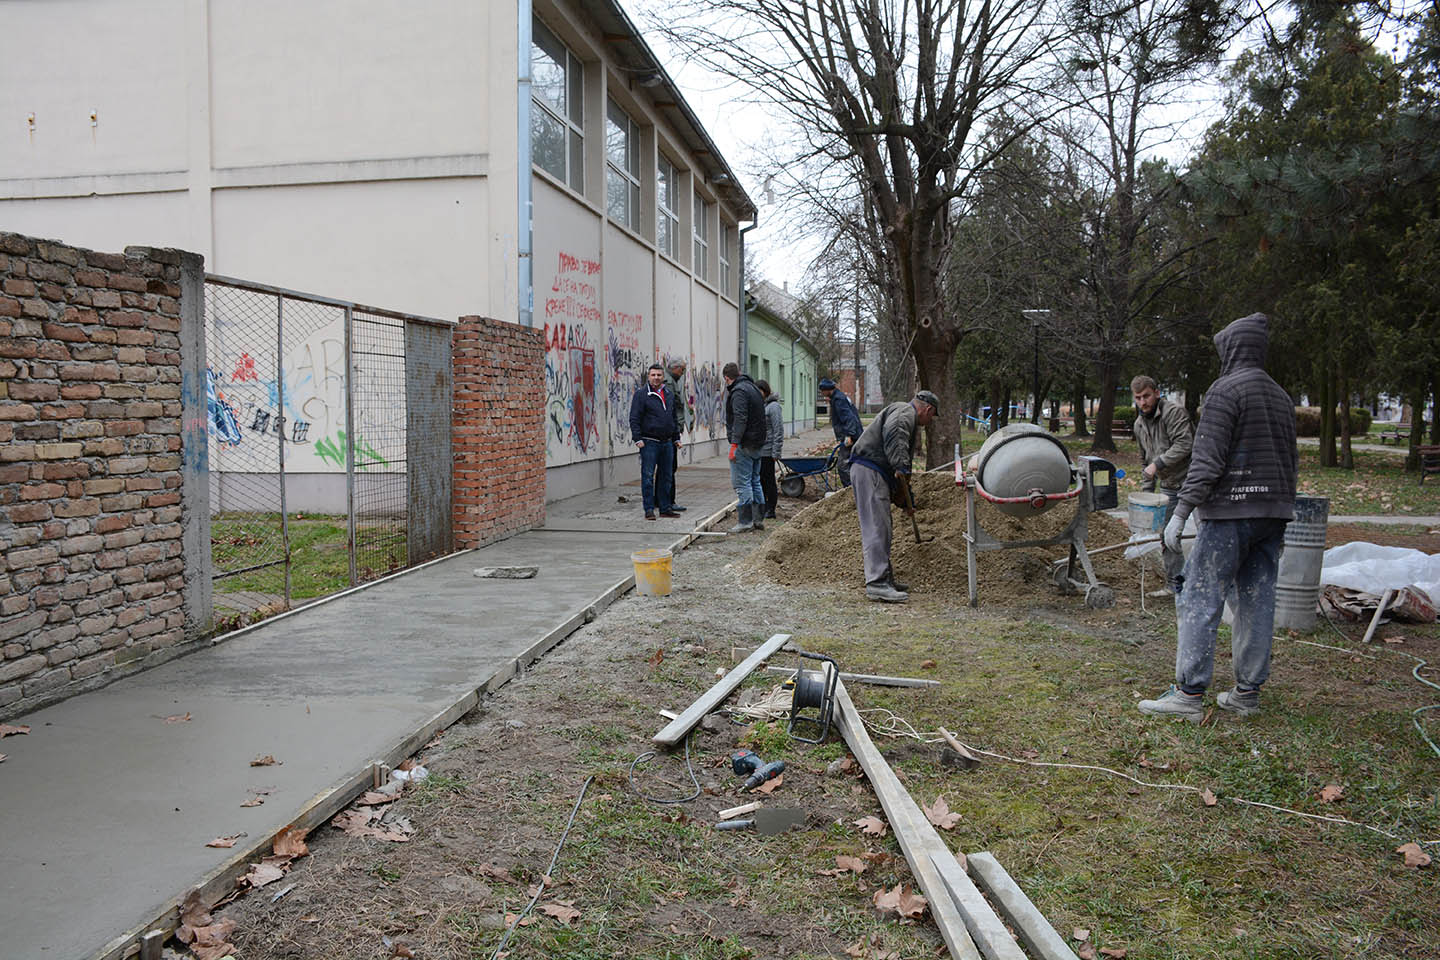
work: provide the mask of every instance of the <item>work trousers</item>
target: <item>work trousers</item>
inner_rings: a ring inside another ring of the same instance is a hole
[[[733,489],[741,506],[758,504],[763,508],[765,498],[760,479],[761,447],[749,448],[737,447],[734,458],[730,462],[730,474]]]
[[[679,448],[676,444],[670,443],[670,451],[671,467],[668,479],[668,484],[663,496],[658,498],[672,506],[677,502],[676,491],[676,478],[678,474],[678,460]]]
[[[843,441],[839,441],[839,451],[837,457],[837,466],[842,486],[849,488],[852,484],[852,476],[849,458],[852,447],[844,444]]]
[[[1232,627],[1232,663],[1237,687],[1243,690],[1258,689],[1268,678],[1271,650],[1278,567],[1287,521],[1269,517],[1202,521],[1189,560],[1185,563],[1176,600],[1177,624],[1176,684],[1185,692],[1198,695],[1212,683],[1217,630],[1227,598],[1235,612]]]
[[[644,509],[647,514],[654,512],[657,507],[662,512],[670,512],[671,500],[673,461],[671,454],[674,448],[673,442],[646,439],[640,451],[641,459],[641,489]]]
[[[1167,585],[1173,590],[1177,590],[1184,564],[1184,556],[1182,551],[1178,549],[1173,550],[1167,546],[1162,546],[1162,561]],[[1168,497],[1162,528],[1167,524],[1174,514],[1178,501],[1179,490],[1163,488],[1159,491]]]
[[[851,474],[861,536],[866,586],[887,582],[891,576],[892,519],[890,490],[887,478],[880,472],[861,463]]]
[[[763,495],[764,507],[764,516],[769,517],[774,517],[778,499],[778,493],[776,479],[776,458],[766,456],[761,458],[760,471],[760,478]]]

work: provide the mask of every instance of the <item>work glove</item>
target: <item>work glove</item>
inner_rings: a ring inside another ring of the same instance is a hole
[[[736,459],[736,452],[739,444],[731,443],[728,455],[728,459],[732,461]]]
[[[1185,522],[1185,518],[1177,512],[1173,515],[1163,531],[1162,540],[1165,547],[1173,551],[1179,551],[1181,547],[1181,537]]]
[[[896,503],[909,513],[913,513],[914,509],[913,495],[910,486],[909,479],[904,475],[898,475],[896,479]]]

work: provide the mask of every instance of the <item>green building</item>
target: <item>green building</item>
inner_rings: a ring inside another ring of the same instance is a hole
[[[755,381],[766,380],[782,401],[788,436],[813,428],[815,422],[818,350],[791,322],[803,303],[783,289],[763,281],[746,289],[746,328],[744,336],[748,358],[748,373]]]

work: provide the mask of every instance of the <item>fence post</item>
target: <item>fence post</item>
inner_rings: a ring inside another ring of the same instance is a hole
[[[181,514],[184,567],[183,605],[185,638],[192,641],[209,633],[213,625],[213,565],[210,530],[210,499],[207,354],[205,315],[204,259],[199,254],[184,252],[180,254],[180,285],[181,451],[182,459]]]
[[[291,555],[288,526],[287,486],[285,468],[285,416],[284,317],[285,296],[281,295],[276,297],[276,343],[277,389],[276,432],[278,444],[277,474],[279,486],[283,559],[283,592],[285,608],[289,609],[291,605],[291,582],[292,578]]]
[[[352,305],[347,305],[344,309],[345,415],[346,487],[347,505],[347,531],[350,586],[357,586],[357,531],[355,501],[354,414],[354,375],[353,342],[354,311]]]

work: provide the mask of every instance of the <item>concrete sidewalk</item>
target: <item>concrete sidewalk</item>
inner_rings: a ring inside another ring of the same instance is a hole
[[[319,827],[369,783],[368,765],[376,759],[393,766],[474,706],[480,694],[503,683],[634,585],[630,552],[647,547],[684,548],[697,525],[734,502],[724,457],[681,467],[677,498],[689,508],[684,520],[644,521],[637,477],[617,477],[615,485],[547,506],[547,526],[490,546],[449,557],[257,625],[191,655],[11,721],[30,725],[29,735],[8,737],[0,745],[0,888],[0,954],[9,959],[117,957],[193,887],[206,886],[217,893],[233,887],[234,867],[270,853],[270,838],[290,824]],[[474,567],[538,564],[534,580],[478,580]],[[832,436],[823,429],[786,441],[795,453]],[[205,847],[209,839],[244,834],[232,850]],[[264,805],[242,808],[241,802],[264,789]],[[252,768],[250,760],[268,754],[279,764]],[[189,721],[166,723],[164,718],[187,714]]]

